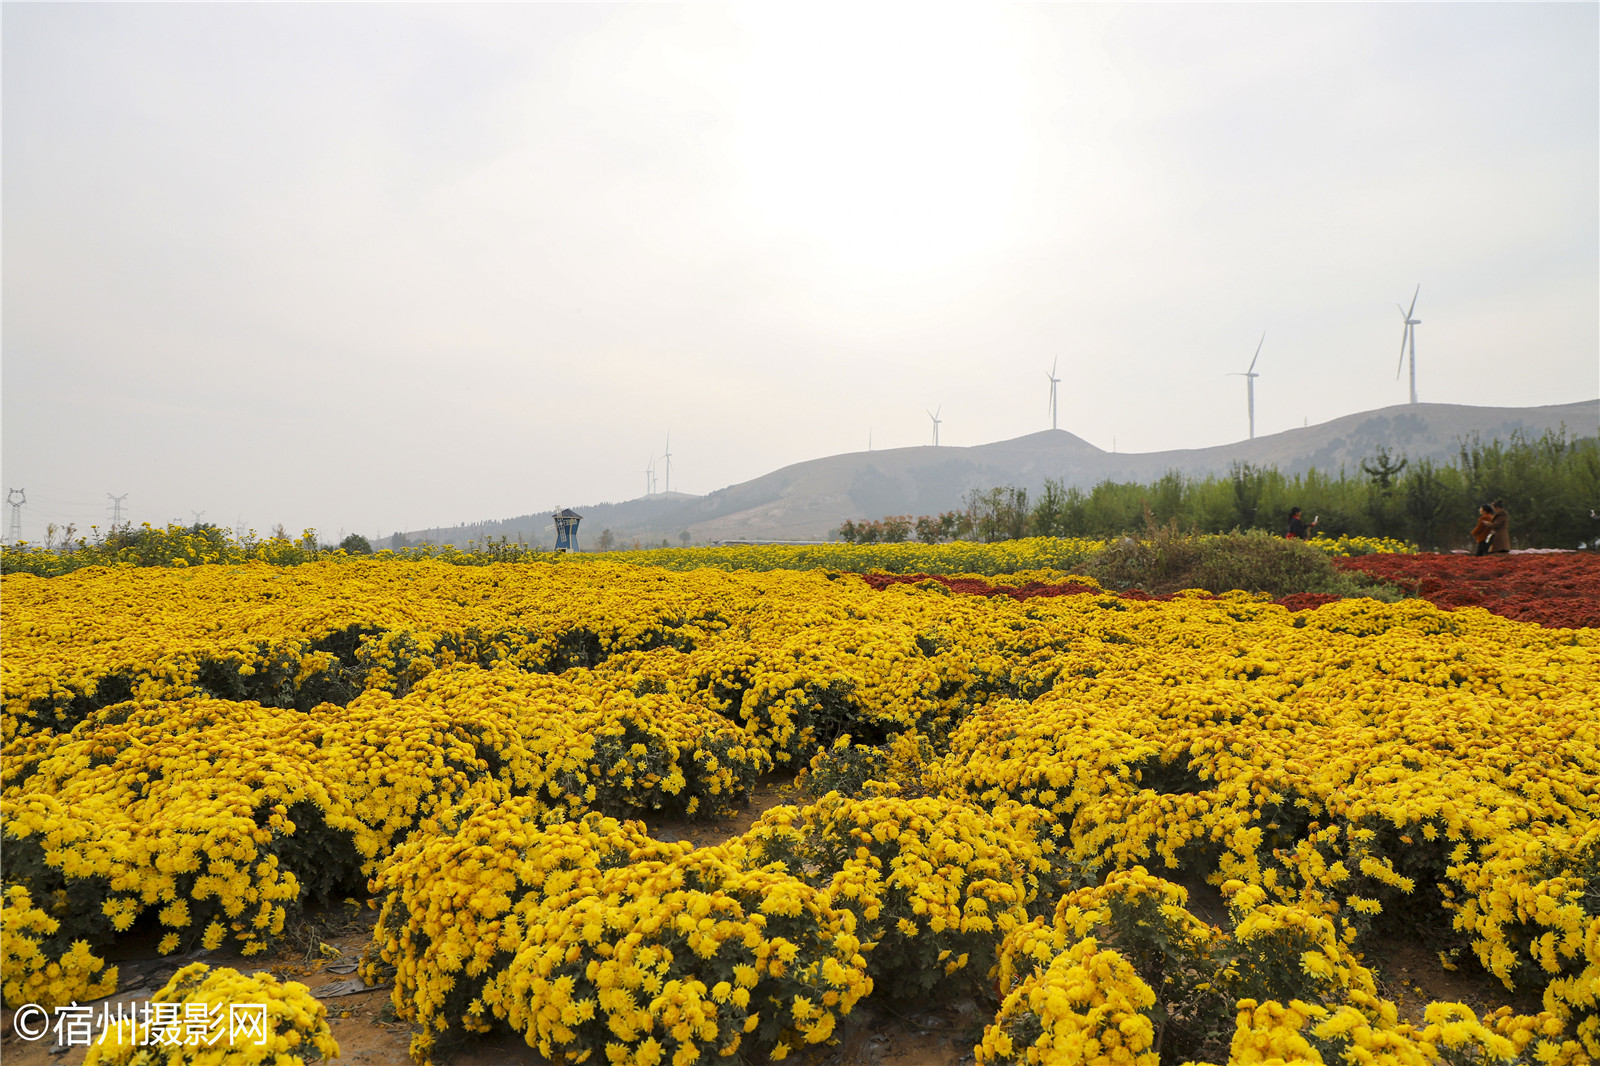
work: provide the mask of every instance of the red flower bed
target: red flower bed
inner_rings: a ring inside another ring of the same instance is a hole
[[[1446,609],[1477,605],[1505,617],[1553,628],[1600,627],[1600,556],[1584,553],[1498,555],[1483,557],[1426,553],[1413,555],[1379,554],[1332,560],[1342,570],[1357,570],[1383,580]],[[1028,582],[1019,586],[994,585],[980,578],[954,578],[924,574],[869,574],[863,578],[878,591],[892,584],[937,580],[955,593],[989,596],[1006,595],[1020,601],[1037,596],[1108,594],[1093,586],[1072,580],[1056,583]],[[1340,597],[1322,593],[1296,593],[1273,601],[1293,611],[1313,609]],[[1172,595],[1152,595],[1136,589],[1117,594],[1126,600],[1172,600]]]
[[[1278,599],[1274,602],[1293,611],[1314,609],[1328,603],[1335,602],[1343,598],[1334,594],[1305,592],[1292,594]]]
[[[1426,553],[1417,555],[1379,554],[1333,560],[1343,570],[1359,570],[1448,609],[1475,605],[1509,618],[1550,627],[1600,627],[1600,556],[1584,553],[1492,555],[1483,557]]]

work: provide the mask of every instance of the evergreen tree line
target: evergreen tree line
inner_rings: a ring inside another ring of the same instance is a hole
[[[1226,476],[1187,477],[1173,470],[1152,483],[1104,481],[1085,491],[1052,478],[1032,501],[1024,488],[1005,486],[968,492],[962,509],[933,516],[892,516],[872,521],[843,523],[837,534],[848,543],[966,540],[989,542],[1032,536],[1106,538],[1147,530],[1150,521],[1196,533],[1259,530],[1283,534],[1291,507],[1302,507],[1307,524],[1317,518],[1316,534],[1383,537],[1411,540],[1424,550],[1468,548],[1480,504],[1501,500],[1508,509],[1514,547],[1573,548],[1600,543],[1600,437],[1571,437],[1564,430],[1547,432],[1535,440],[1515,431],[1508,441],[1464,441],[1455,460],[1441,463],[1380,448],[1351,472],[1342,467],[1335,476],[1315,469],[1290,477],[1273,468],[1235,462]]]

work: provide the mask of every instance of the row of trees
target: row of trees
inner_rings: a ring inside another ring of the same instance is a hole
[[[316,529],[304,529],[298,538],[290,536],[280,524],[263,539],[251,531],[241,536],[211,523],[197,523],[187,526],[175,522],[159,529],[147,523],[137,528],[127,523],[102,531],[93,526],[85,537],[73,527],[48,527],[44,545],[33,545],[25,542],[0,548],[0,573],[25,572],[47,577],[89,566],[186,566],[210,563],[236,564],[257,561],[281,565],[297,565],[337,553],[348,555],[370,554],[373,550],[368,540],[359,534],[346,535],[337,545],[320,541]]]
[[[1105,481],[1086,491],[1051,479],[1033,501],[1026,490],[1009,485],[967,493],[963,509],[934,516],[893,516],[869,522],[845,522],[837,533],[847,543],[966,540],[989,542],[1028,536],[1108,537],[1145,529],[1149,519],[1201,533],[1257,529],[1283,533],[1291,506],[1302,507],[1307,522],[1318,518],[1317,531],[1330,536],[1351,535],[1401,538],[1430,550],[1468,547],[1479,504],[1499,499],[1508,507],[1515,546],[1569,548],[1600,543],[1600,520],[1593,517],[1600,505],[1600,438],[1548,432],[1535,440],[1514,432],[1509,441],[1466,441],[1453,461],[1412,460],[1382,447],[1351,472],[1342,468],[1335,476],[1314,469],[1291,477],[1274,468],[1235,463],[1227,475],[1193,478],[1172,471],[1151,484]]]
[[[281,542],[311,553],[341,550],[349,554],[371,554],[374,550],[366,536],[350,533],[337,544],[320,542],[315,529],[305,529],[299,538],[292,538],[281,523],[275,526],[267,538],[258,537],[253,529],[237,536],[214,523],[195,523],[186,527],[175,524],[159,530],[147,523],[137,529],[130,523],[114,525],[102,533],[98,527],[91,527],[88,536],[82,536],[74,523],[62,527],[52,523],[47,526],[43,549],[47,552],[70,553],[80,551],[100,550],[109,556],[127,550],[158,555],[166,551],[175,536],[185,538],[186,547],[197,545],[219,553],[242,549],[247,552],[269,542]],[[394,538],[403,541],[403,535],[397,533]]]
[[[636,550],[660,548],[671,548],[669,538],[663,537],[659,545],[651,543],[644,543],[637,537],[631,539],[631,543],[623,543],[609,527],[602,529],[596,543],[596,550],[603,552],[618,550]],[[691,535],[688,530],[681,530],[678,536],[682,546],[686,548],[691,544]]]

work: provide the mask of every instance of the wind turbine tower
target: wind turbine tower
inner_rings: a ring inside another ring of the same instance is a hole
[[[1055,374],[1058,360],[1053,360],[1052,368],[1047,376],[1050,382],[1049,403],[1049,408],[1053,430],[1058,428],[1057,421],[1057,386],[1060,380]]]
[[[942,410],[942,404],[933,412],[928,412],[929,416],[932,421],[932,442],[933,446],[938,446],[939,442],[939,427],[941,420],[938,416],[938,411]]]
[[[655,474],[655,458],[653,452],[644,471],[646,478],[646,495],[654,494]]]
[[[1264,333],[1247,372],[1232,372],[1226,376],[1245,376],[1247,380],[1247,395],[1249,422],[1249,439],[1254,439],[1254,379],[1259,376],[1253,369],[1257,362],[1264,339]]]
[[[1420,290],[1420,283],[1414,293],[1410,309],[1401,310],[1404,325],[1400,355],[1400,363],[1397,367],[1397,381],[1406,362],[1407,346],[1409,340],[1410,360],[1409,402],[1413,405],[1417,404],[1415,353],[1415,326],[1421,323],[1412,317]]]
[[[664,492],[670,492],[670,430],[667,435],[666,449],[663,456],[664,462]]]

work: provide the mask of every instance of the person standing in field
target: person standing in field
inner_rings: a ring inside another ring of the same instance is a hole
[[[1511,541],[1509,533],[1509,516],[1502,500],[1496,499],[1492,504],[1492,512],[1489,530],[1489,553],[1508,553],[1511,549]]]
[[[1293,507],[1289,515],[1286,539],[1307,539],[1307,533],[1308,527],[1301,517],[1302,511],[1301,507]],[[1310,524],[1313,528],[1317,523],[1316,519]]]
[[[1494,508],[1488,503],[1484,503],[1480,507],[1477,523],[1470,534],[1476,543],[1476,556],[1484,556],[1489,550],[1489,541]]]

